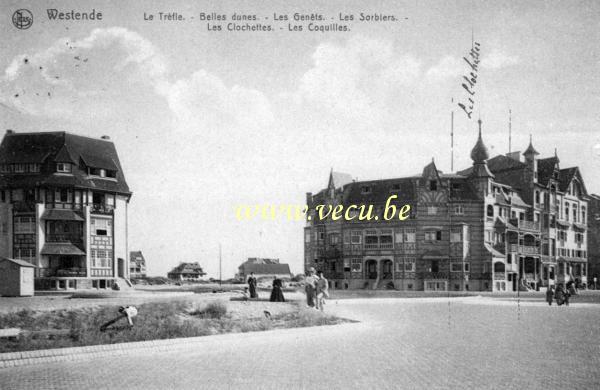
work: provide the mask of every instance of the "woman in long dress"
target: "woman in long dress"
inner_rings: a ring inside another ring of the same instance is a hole
[[[275,277],[273,281],[273,286],[270,298],[271,303],[272,302],[285,302],[285,299],[282,290],[282,281],[276,277]]]
[[[256,298],[258,297],[256,291],[257,280],[254,276],[254,274],[252,271],[249,278],[247,282],[249,287],[250,293],[250,298]]]

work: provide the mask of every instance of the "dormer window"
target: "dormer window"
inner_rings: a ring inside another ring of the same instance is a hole
[[[371,193],[371,189],[372,190],[370,186],[362,186],[361,189],[361,193],[363,194],[367,194]]]
[[[65,173],[71,173],[72,171],[71,164],[67,163],[57,163],[56,170],[56,172]]]
[[[392,187],[392,191],[400,191],[401,187],[400,189],[400,184],[393,184]]]

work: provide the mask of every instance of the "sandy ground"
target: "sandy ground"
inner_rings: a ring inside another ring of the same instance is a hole
[[[235,300],[240,298],[241,294],[235,292],[194,294],[190,293],[178,294],[170,292],[161,293],[157,292],[152,294],[142,293],[137,296],[130,292],[125,292],[122,297],[115,293],[103,298],[73,298],[69,295],[50,295],[30,297],[0,297],[0,313],[16,312],[24,309],[38,311],[47,311],[104,306],[117,306],[138,305],[149,302],[180,300],[184,300],[199,306],[215,300],[220,300],[226,302],[231,311],[244,312],[250,311],[262,314],[265,309],[273,314],[278,313],[281,308],[292,307],[284,304],[268,302],[268,292],[259,292],[259,300],[246,302]],[[286,299],[293,301],[303,300],[305,295],[298,293],[285,293]]]

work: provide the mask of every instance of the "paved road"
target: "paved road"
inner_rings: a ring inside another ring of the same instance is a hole
[[[518,309],[515,302],[467,298],[463,300],[407,300],[403,299],[330,301],[326,309],[339,315],[360,320],[358,324],[209,337],[203,346],[159,353],[140,352],[135,355],[73,362],[26,366],[0,370],[0,387],[4,389],[101,388],[177,389],[208,388],[286,388],[290,389],[337,388],[384,389],[441,388],[488,388],[591,389],[600,388],[600,305],[581,304],[568,307],[548,307],[538,302],[524,302]]]

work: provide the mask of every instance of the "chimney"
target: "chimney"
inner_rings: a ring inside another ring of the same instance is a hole
[[[512,159],[520,162],[520,151],[514,151],[516,152],[511,152],[506,154],[506,156]]]
[[[7,129],[6,131],[6,135],[10,135],[14,134],[14,131],[11,129]]]
[[[106,140],[110,140],[110,136],[106,135],[104,135],[100,137],[102,138],[100,139]]]
[[[311,192],[307,192],[306,194],[306,198],[307,204],[311,204],[312,202],[312,194]]]

